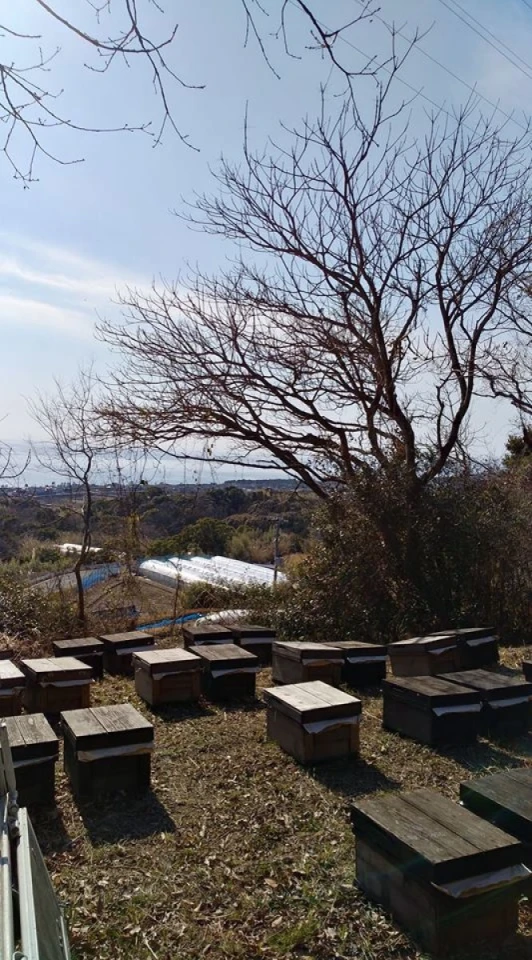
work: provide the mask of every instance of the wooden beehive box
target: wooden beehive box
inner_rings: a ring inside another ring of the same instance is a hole
[[[0,716],[3,717],[15,716],[21,713],[23,690],[26,682],[26,678],[20,669],[13,663],[9,660],[0,660]]]
[[[231,630],[234,643],[251,652],[257,656],[262,665],[270,664],[272,659],[272,646],[276,637],[276,630],[266,626],[247,623],[239,623],[232,625]]]
[[[0,660],[11,659],[12,659],[14,655],[14,651],[13,648],[2,648],[4,649],[0,649]]]
[[[479,730],[482,701],[479,693],[468,688],[449,683],[446,678],[439,678],[430,676],[390,678],[383,683],[383,727],[428,745],[439,745],[449,743],[464,743],[475,739]]]
[[[337,687],[340,683],[344,658],[343,652],[338,648],[325,643],[303,642],[275,642],[272,647],[272,677],[275,683],[290,684],[308,682],[315,680],[321,680]]]
[[[23,807],[41,804],[53,804],[55,800],[55,767],[59,751],[59,740],[43,714],[35,714],[9,717],[5,719],[15,772],[19,804]]]
[[[93,678],[100,681],[103,677],[103,658],[104,646],[103,642],[95,637],[84,637],[86,638],[69,639],[54,641],[52,645],[55,656],[60,657],[68,656],[73,657],[88,665],[92,668]]]
[[[192,646],[198,646],[204,644],[229,644],[233,643],[233,635],[231,629],[219,623],[206,621],[204,622],[194,622],[183,624],[182,629],[185,649],[189,649]]]
[[[26,677],[27,681],[23,696],[24,708],[31,713],[43,713],[47,715],[54,716],[67,709],[76,709],[90,706],[90,686],[92,682],[92,668],[73,657],[62,657],[60,658],[44,658],[21,660],[21,668]]]
[[[523,673],[527,681],[532,682],[532,660],[526,660],[522,661],[522,667]]]
[[[203,665],[202,678],[202,687],[207,697],[214,699],[225,699],[251,697],[255,695],[256,675],[260,668],[257,657],[248,651],[233,644],[203,644],[199,646],[190,648],[190,652],[196,654],[201,660]]]
[[[392,643],[388,647],[388,653],[393,674],[397,676],[415,676],[436,675],[453,671],[458,668],[456,639],[447,635],[438,635],[430,637],[418,637]]]
[[[154,743],[154,727],[130,703],[63,712],[61,716],[64,735],[64,757],[65,769],[69,777],[74,795],[79,798],[97,798],[102,794],[123,791],[130,793],[143,793],[150,787],[151,756]]]
[[[518,916],[518,899],[530,886],[530,872],[523,863],[524,851],[521,843],[452,801],[428,789],[405,793],[393,793],[358,801],[352,806],[352,821],[356,839],[356,870],[358,883],[367,896],[379,903],[428,950],[435,953],[466,950],[486,941],[500,943],[516,932]]]
[[[356,688],[360,688],[372,686],[379,686],[386,677],[387,649],[386,645],[380,645],[358,641],[330,642],[335,647],[341,650],[343,654],[342,681]]]
[[[152,706],[156,706],[169,703],[197,701],[201,694],[201,677],[203,666],[201,659],[189,651],[181,648],[150,650],[143,653],[136,653],[133,657],[135,676],[135,687],[138,694]]]
[[[496,736],[514,735],[528,731],[530,713],[529,702],[532,697],[532,683],[521,677],[505,675],[485,670],[459,671],[445,678],[450,681],[477,691],[481,696],[483,707],[480,717],[481,723],[481,730]]]
[[[465,806],[479,816],[488,820],[518,839],[525,845],[526,861],[528,866],[532,866],[532,770],[528,768],[513,768],[460,784],[460,799]]]
[[[475,627],[470,628],[443,630],[433,635],[448,635],[454,637],[457,643],[457,661],[458,669],[463,670],[479,668],[497,664],[499,657],[498,643],[499,639],[493,627]]]
[[[132,658],[134,653],[147,651],[155,645],[155,637],[140,631],[123,632],[98,636],[104,645],[104,669],[111,674],[133,676],[133,667]]]
[[[361,711],[361,701],[321,681],[312,681],[263,690],[267,707],[267,736],[276,741],[284,750],[303,764],[311,764],[339,757],[359,754],[359,723]]]

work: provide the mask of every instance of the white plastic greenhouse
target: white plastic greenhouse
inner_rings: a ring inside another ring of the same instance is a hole
[[[232,585],[237,584],[273,586],[274,570],[270,568],[256,564],[247,563],[220,556],[215,556],[210,558],[200,557],[192,557],[188,559],[170,558],[165,561],[153,559],[143,561],[139,566],[139,574],[150,579],[173,586],[178,578],[185,583],[202,582],[219,585]],[[285,579],[284,575],[279,572],[277,577],[279,582]]]

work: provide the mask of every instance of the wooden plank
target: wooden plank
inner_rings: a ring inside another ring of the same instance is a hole
[[[272,645],[272,654],[300,661],[309,659],[338,660],[343,660],[343,655],[341,650],[336,647],[326,643],[305,642],[297,641],[286,641],[288,642],[275,641]]]
[[[91,678],[92,670],[88,665],[73,657],[67,656],[58,658],[42,658],[21,660],[21,670],[35,682],[75,679]]]
[[[102,641],[95,637],[84,637],[86,638],[69,639],[54,641],[52,645],[55,653],[59,652],[62,654],[67,651],[82,651],[86,653],[93,652],[97,652],[101,651],[103,654],[104,645]]]
[[[356,715],[360,714],[362,705],[360,700],[321,681],[312,681],[299,684],[292,684],[277,688],[268,688],[263,691],[265,701],[268,705],[297,720],[301,723]]]
[[[492,694],[500,694],[501,698],[507,697],[526,696],[532,697],[532,684],[520,676],[509,676],[480,669],[475,670],[461,671],[445,675],[445,679],[452,683],[456,683],[478,690],[488,700]]]
[[[414,704],[420,708],[429,710],[439,706],[476,704],[480,702],[480,694],[469,687],[447,681],[448,673],[441,677],[434,677],[429,675],[420,677],[393,677],[384,681],[382,687],[384,696],[392,695],[398,699]]]
[[[190,652],[198,656],[203,662],[205,669],[209,671],[213,670],[234,669],[241,667],[254,667],[259,665],[258,658],[250,652],[234,644],[205,644],[207,645],[193,646],[190,648]]]
[[[14,760],[25,759],[42,756],[48,756],[57,757],[59,750],[59,739],[42,713],[5,718],[9,740]]]
[[[262,625],[241,622],[230,626],[231,632],[234,637],[238,639],[244,639],[247,637],[262,637],[274,640],[276,636],[276,629]]]
[[[477,830],[468,830],[470,813],[446,798],[440,797],[428,789],[405,794],[391,794],[381,798],[359,801],[352,806],[352,818],[355,831],[372,843],[376,843],[403,863],[406,872],[418,873],[433,882],[442,883],[520,863],[522,858],[522,845],[513,838],[498,831],[496,836],[490,832],[497,829],[481,821],[483,827],[489,826],[485,844],[481,843]],[[468,813],[468,824],[463,821],[463,813]],[[421,800],[417,805],[416,793]],[[442,812],[446,805],[448,814]]]
[[[359,641],[331,641],[327,644],[342,650],[346,653],[350,653],[354,656],[360,655],[361,657],[366,656],[387,656],[388,651],[385,645]]]
[[[74,741],[77,749],[94,749],[100,747],[126,745],[132,743],[151,742],[153,738],[153,725],[147,720],[130,704],[96,707],[85,710],[65,711],[61,715],[65,730],[65,736]]]
[[[436,650],[450,646],[456,646],[456,642],[454,638],[451,634],[438,634],[434,635],[410,638],[400,641],[395,641],[389,645],[388,652],[390,656],[406,656],[411,653],[420,653],[432,650]]]
[[[133,655],[133,662],[135,667],[139,667],[151,675],[160,673],[166,670],[169,672],[173,670],[177,672],[185,670],[201,669],[202,663],[199,657],[189,651],[181,648],[149,650],[144,652],[140,652]]]
[[[26,679],[24,674],[11,660],[0,660],[0,688],[11,688],[17,686],[24,686]]]
[[[136,645],[140,646],[144,644],[151,645],[156,641],[153,635],[139,631],[131,631],[121,633],[101,635],[97,636],[106,646],[119,648]]]
[[[430,817],[446,829],[460,837],[480,851],[486,852],[507,847],[514,839],[501,830],[494,826],[486,823],[466,809],[459,807],[457,816],[456,805],[443,796],[428,788],[423,788],[414,792],[407,794],[407,802],[418,810],[429,813]]]

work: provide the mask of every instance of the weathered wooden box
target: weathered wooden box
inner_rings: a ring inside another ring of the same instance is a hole
[[[257,656],[261,664],[266,665],[271,663],[272,657],[272,646],[276,638],[276,631],[270,627],[246,623],[238,623],[231,627],[233,642]]]
[[[522,663],[522,667],[523,673],[527,681],[532,682],[532,660],[524,660]]]
[[[372,686],[379,686],[386,677],[387,655],[387,646],[357,641],[330,642],[335,647],[340,649],[343,654],[342,681],[356,688],[360,688]]]
[[[203,667],[202,676],[202,687],[206,696],[213,699],[229,699],[255,696],[256,674],[260,669],[260,665],[256,656],[234,644],[203,644],[189,648],[190,652],[197,655],[201,659]]]
[[[23,692],[26,681],[25,675],[16,665],[9,660],[0,660],[0,716],[3,717],[15,716],[21,713]]]
[[[303,764],[312,764],[334,758],[359,754],[359,725],[361,710],[361,701],[321,681],[312,681],[264,690],[264,698],[267,705],[267,736],[276,741],[284,750]]]
[[[470,628],[443,630],[433,635],[448,635],[454,637],[457,643],[457,661],[458,669],[462,670],[479,668],[497,664],[499,657],[498,638],[493,627],[476,627]]]
[[[149,650],[148,652],[134,654],[133,659],[136,691],[145,701],[154,706],[170,703],[197,701],[201,694],[201,678],[203,666],[201,659],[189,651],[181,648]]]
[[[103,660],[104,646],[103,642],[95,637],[86,637],[75,639],[67,639],[53,642],[52,647],[56,657],[73,657],[88,665],[92,668],[93,678],[97,680],[102,680],[104,671],[103,666]]]
[[[43,714],[34,714],[9,717],[5,719],[15,772],[19,805],[24,806],[51,804],[55,803],[55,767],[59,751],[59,740]]]
[[[133,676],[133,667],[132,658],[134,653],[147,651],[155,645],[155,638],[149,634],[139,631],[102,635],[98,637],[104,643],[104,669],[111,674]]]
[[[356,839],[356,870],[358,883],[367,896],[381,904],[428,950],[435,953],[466,950],[485,942],[500,943],[517,931],[518,899],[530,886],[530,872],[523,863],[523,848],[521,843],[452,801],[428,789],[406,793],[391,793],[379,797],[357,801],[352,808],[352,821]]]
[[[436,675],[458,670],[458,659],[456,638],[446,635],[438,635],[430,637],[418,637],[392,643],[388,647],[388,653],[393,674],[397,676],[413,676]]]
[[[6,648],[8,647],[0,649],[0,660],[11,659],[12,659],[14,655],[14,651],[13,648]]]
[[[428,676],[391,678],[383,683],[383,727],[428,745],[439,745],[449,743],[464,743],[475,739],[479,731],[482,702],[480,694],[468,688],[449,683],[447,679]]]
[[[112,705],[81,710],[67,711],[61,714],[64,736],[64,757],[65,769],[69,777],[74,795],[79,798],[97,798],[103,794],[121,791],[132,793],[142,793],[149,789],[150,783],[151,757],[154,743],[154,727],[130,704]]]
[[[60,658],[44,658],[21,660],[21,668],[26,677],[27,681],[23,696],[23,703],[26,710],[31,713],[42,713],[54,717],[64,710],[83,708],[90,706],[90,688],[92,681],[92,668],[73,657],[62,657]]]
[[[528,731],[530,719],[529,701],[532,697],[532,684],[524,678],[509,676],[480,669],[479,670],[461,671],[445,677],[451,682],[466,686],[480,694],[483,706],[480,717],[481,731],[497,736],[515,735]]]
[[[340,684],[344,658],[343,652],[338,648],[325,643],[303,642],[277,642],[272,645],[272,677],[274,682],[282,684],[293,684],[321,680],[336,687]]]
[[[198,646],[204,644],[229,644],[233,643],[233,635],[231,629],[221,624],[207,621],[203,622],[194,622],[183,624],[182,629],[185,649],[189,649],[192,646]]]
[[[465,806],[479,816],[488,820],[518,839],[524,844],[527,865],[532,867],[532,770],[528,768],[513,768],[460,784],[460,799]]]

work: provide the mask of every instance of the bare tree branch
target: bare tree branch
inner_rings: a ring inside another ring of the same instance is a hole
[[[168,283],[147,294],[130,290],[123,293],[124,320],[102,326],[102,336],[121,351],[125,361],[104,414],[124,436],[156,446],[189,440],[212,444],[212,457],[228,458],[227,445],[237,446],[240,460],[266,457],[325,497],[329,488],[359,476],[403,476],[414,495],[463,456],[470,412],[483,370],[516,338],[524,322],[522,287],[530,272],[532,245],[530,137],[528,131],[515,140],[468,104],[450,120],[446,112],[429,117],[425,140],[413,140],[408,133],[409,112],[394,96],[394,78],[401,63],[396,57],[385,81],[379,78],[373,107],[349,91],[333,115],[325,92],[321,114],[314,123],[306,121],[284,143],[256,154],[245,141],[242,167],[223,161],[218,177],[220,193],[198,199],[188,217],[192,225],[238,243],[242,256],[234,268],[215,278],[197,272],[181,282]]]
[[[35,162],[41,156],[62,164],[80,163],[82,157],[66,158],[54,150],[48,135],[51,128],[60,127],[88,133],[141,132],[151,137],[154,146],[159,145],[167,128],[171,129],[183,144],[195,149],[176,117],[173,93],[175,87],[190,90],[204,89],[204,84],[187,81],[173,65],[173,53],[179,25],[172,19],[166,23],[164,37],[158,41],[147,34],[137,0],[111,0],[99,6],[87,0],[99,29],[103,10],[111,17],[112,33],[89,32],[73,14],[61,13],[54,2],[33,0],[38,9],[83,45],[80,61],[93,73],[106,74],[117,61],[131,65],[133,60],[147,68],[160,108],[158,118],[124,123],[113,127],[86,124],[63,113],[58,103],[62,90],[53,90],[47,80],[62,49],[57,47],[45,53],[40,43],[47,40],[38,35],[22,33],[6,25],[0,26],[0,32],[10,38],[10,54],[3,56],[0,46],[0,120],[4,129],[2,150],[15,178],[27,186],[36,179]],[[257,0],[233,0],[244,12],[245,44],[250,36],[254,38],[264,59],[275,73],[270,53],[272,41],[281,37],[285,51],[291,56],[289,32],[301,36],[301,22],[307,25],[312,46],[320,48],[348,83],[358,73],[374,73],[376,68],[370,58],[357,69],[337,56],[337,41],[349,28],[372,15],[371,5],[363,2],[356,17],[348,23],[326,26],[318,19],[314,6],[302,0],[276,0],[270,11]],[[296,29],[288,30],[287,19],[289,7],[300,14]],[[147,0],[163,17],[165,12],[156,0]],[[85,50],[94,58],[84,62]],[[31,51],[27,60],[25,50]]]

